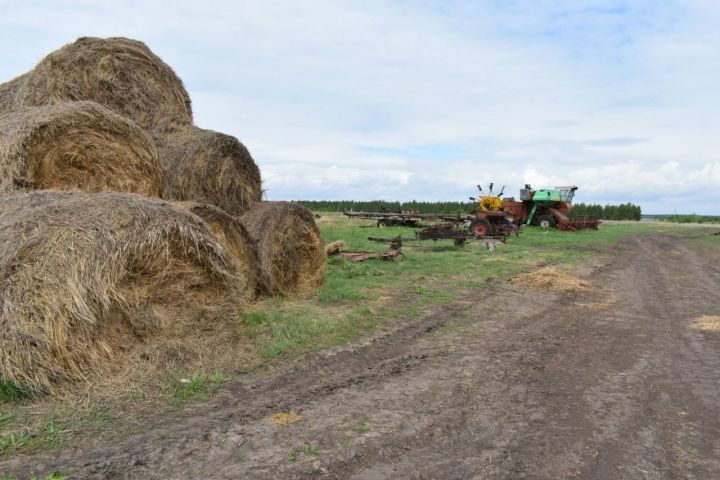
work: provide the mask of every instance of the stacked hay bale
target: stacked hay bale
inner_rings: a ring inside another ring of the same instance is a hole
[[[129,194],[44,191],[0,196],[0,264],[3,272],[0,287],[3,309],[0,318],[0,361],[3,379],[37,392],[52,392],[61,382],[82,380],[92,372],[120,364],[117,357],[137,349],[146,350],[164,339],[190,337],[187,347],[190,351],[204,331],[217,332],[220,326],[232,322],[252,298],[255,282],[253,248],[234,252],[234,259],[221,245],[200,218],[163,201]]]
[[[270,295],[285,295],[302,294],[312,292],[322,283],[326,258],[324,245],[312,213],[296,203],[284,202],[262,202],[256,204],[239,218],[257,244],[260,267],[259,287],[261,292]]]
[[[180,79],[171,68],[152,52],[144,43],[124,38],[100,38],[84,37],[46,56],[26,77],[17,95],[16,107],[37,106],[69,101],[88,100],[101,104],[132,120],[148,131],[161,133],[192,124],[191,100]]]
[[[144,131],[133,122],[93,102],[84,101],[25,108],[0,115],[0,192],[7,192],[17,189],[80,189],[91,192],[104,191],[117,191],[134,192],[150,196],[161,196],[164,187],[165,173],[151,139]]]
[[[0,114],[16,109],[19,102],[18,97],[21,89],[28,74],[24,74],[6,83],[0,83]]]
[[[235,138],[221,133],[194,127],[189,127],[156,139],[161,161],[167,172],[165,190],[167,199],[184,201],[191,200],[212,204],[233,215],[239,215],[261,199],[262,193],[260,171],[246,147]]]
[[[33,70],[0,86],[0,271],[0,299],[0,379],[37,392],[53,392],[61,384],[124,365],[120,358],[153,351],[170,341],[191,351],[209,335],[225,339],[244,306],[259,294],[282,295],[309,293],[321,283],[324,271],[324,248],[312,214],[296,204],[262,202],[261,173],[247,149],[234,137],[193,126],[190,98],[177,74],[141,42],[122,38],[82,38],[46,56]],[[81,190],[85,192],[60,192],[56,190]]]
[[[192,200],[213,204],[236,216],[261,198],[262,193],[259,169],[246,148],[235,137],[197,128],[192,123],[191,100],[182,82],[174,71],[141,42],[124,38],[98,38],[84,37],[46,56],[32,71],[0,87],[0,108],[14,109],[82,100],[94,101],[135,122],[152,136],[159,151],[159,158],[167,173],[163,198],[174,200]]]

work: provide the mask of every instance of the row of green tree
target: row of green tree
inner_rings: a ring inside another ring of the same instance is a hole
[[[658,219],[661,220],[676,223],[720,223],[720,216],[698,215],[693,213],[689,215],[681,215],[673,214],[675,215],[658,216]]]
[[[299,202],[311,211],[322,212],[340,212],[344,211],[367,212],[379,212],[384,210],[396,212],[405,212],[410,211],[431,214],[452,214],[471,213],[478,205],[474,202],[422,202],[418,201],[398,202],[391,202],[378,200],[372,201],[310,201],[304,200]]]
[[[338,212],[345,211],[366,212],[379,212],[383,210],[398,212],[399,211],[415,211],[430,214],[443,214],[472,213],[478,206],[475,202],[421,202],[417,201],[401,202],[390,202],[378,200],[372,201],[314,201],[304,200],[299,202],[310,210],[318,212]],[[606,220],[641,220],[641,207],[628,203],[617,205],[599,205],[579,203],[575,205],[570,213],[571,217],[595,217]]]
[[[631,220],[640,221],[642,216],[641,207],[630,203],[626,203],[618,205],[606,205],[578,203],[573,205],[573,208],[568,215],[572,218],[583,217],[593,217],[605,220]]]

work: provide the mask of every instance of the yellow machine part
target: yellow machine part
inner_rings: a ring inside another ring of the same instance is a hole
[[[500,197],[494,196],[489,196],[487,195],[480,198],[479,203],[480,210],[485,211],[498,211],[502,210],[503,203]]]

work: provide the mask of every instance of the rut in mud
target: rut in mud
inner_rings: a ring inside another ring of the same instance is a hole
[[[255,379],[238,378],[221,393],[189,415],[154,421],[151,431],[114,442],[101,442],[74,450],[5,460],[0,469],[20,474],[65,471],[78,478],[220,478],[455,479],[538,478],[631,479],[720,478],[720,332],[695,326],[696,319],[720,316],[720,259],[706,250],[677,236],[654,234],[629,237],[613,251],[612,263],[594,272],[590,294],[550,294],[505,283],[410,322],[376,333],[370,340],[335,352],[310,357],[301,365]],[[291,410],[302,418],[294,424],[278,426],[266,420],[270,414]]]

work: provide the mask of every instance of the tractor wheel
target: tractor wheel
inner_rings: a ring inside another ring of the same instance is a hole
[[[556,226],[556,222],[555,218],[549,215],[545,215],[547,216],[542,216],[538,218],[538,225],[543,228],[547,229],[548,228],[555,228]]]
[[[471,233],[476,237],[484,237],[490,235],[492,229],[490,223],[485,219],[476,219],[471,222],[470,229]]]

